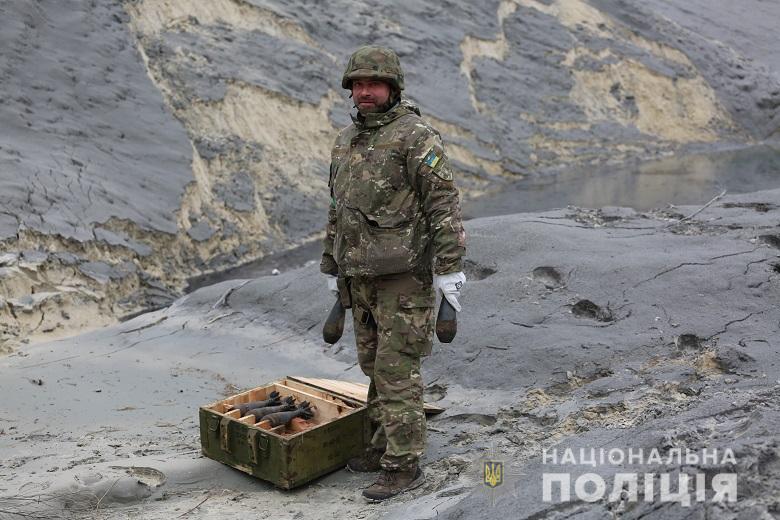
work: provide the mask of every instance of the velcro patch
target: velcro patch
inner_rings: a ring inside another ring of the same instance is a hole
[[[437,170],[433,170],[433,173],[439,177],[440,178],[446,181],[452,181],[453,177],[451,169],[448,167],[444,167],[446,168],[440,168]]]
[[[444,157],[444,153],[441,146],[435,145],[428,153],[423,160],[423,163],[430,168],[435,175],[445,181],[453,181],[452,172],[446,163],[442,160]]]
[[[424,160],[424,163],[428,165],[429,167],[434,168],[438,163],[440,159],[440,156],[436,154],[436,152],[432,149],[426,156]]]

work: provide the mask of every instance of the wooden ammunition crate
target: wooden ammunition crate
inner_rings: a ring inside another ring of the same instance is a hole
[[[344,467],[349,458],[360,455],[370,439],[365,403],[352,397],[347,393],[340,393],[298,378],[287,377],[282,380],[241,393],[202,407],[199,411],[201,443],[204,455],[285,489],[297,487],[331,471]],[[283,397],[294,396],[297,402],[310,401],[315,416],[309,422],[308,429],[296,431],[288,424],[269,429],[267,423],[256,424],[255,417],[250,415],[241,418],[239,410],[230,410],[233,405],[266,399],[271,391],[277,391]]]

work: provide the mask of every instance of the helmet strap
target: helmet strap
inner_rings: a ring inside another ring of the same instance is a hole
[[[400,101],[401,95],[401,91],[393,86],[391,86],[391,90],[389,100],[391,103],[393,105]]]

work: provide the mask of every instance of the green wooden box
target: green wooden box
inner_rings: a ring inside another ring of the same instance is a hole
[[[360,455],[369,441],[369,426],[365,403],[350,396],[291,377],[244,392],[202,407],[199,411],[201,444],[205,456],[272,483],[281,489],[293,489],[329,472],[345,467],[348,458]],[[254,416],[240,417],[238,410],[230,410],[231,405],[264,399],[274,389],[283,397],[294,396],[297,402],[309,401],[314,409],[313,427],[301,432],[292,432],[288,426],[266,429],[256,426]]]

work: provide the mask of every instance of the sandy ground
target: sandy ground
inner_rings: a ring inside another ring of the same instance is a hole
[[[197,406],[289,374],[365,381],[356,364],[351,331],[332,348],[319,339],[321,323],[331,302],[315,264],[282,275],[224,282],[197,290],[169,308],[75,338],[31,346],[0,360],[3,405],[0,414],[0,517],[13,510],[82,518],[222,518],[230,514],[262,518],[551,518],[603,518],[616,509],[606,501],[551,504],[541,500],[541,449],[554,447],[733,448],[742,492],[734,504],[695,503],[691,508],[657,502],[622,505],[621,518],[676,518],[691,514],[730,519],[739,513],[767,519],[779,511],[780,451],[778,444],[780,381],[778,287],[780,190],[723,198],[686,220],[699,206],[640,213],[627,209],[582,210],[574,208],[551,212],[478,219],[468,222],[470,249],[459,334],[454,344],[438,345],[424,363],[426,397],[447,409],[429,421],[429,445],[424,461],[428,480],[423,487],[380,505],[364,504],[358,493],[373,477],[338,471],[296,491],[285,493],[199,455]],[[491,453],[507,463],[507,484],[497,496],[480,483],[479,460]],[[595,468],[609,482],[616,467]]]

